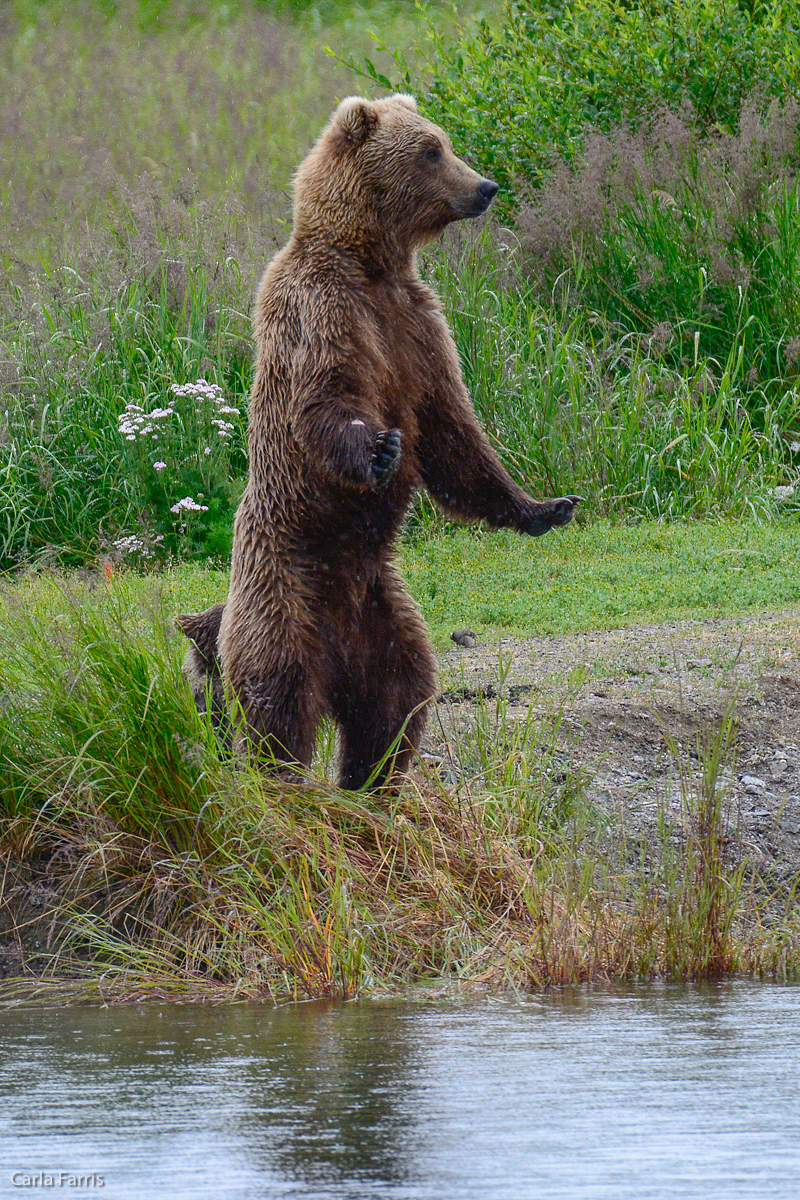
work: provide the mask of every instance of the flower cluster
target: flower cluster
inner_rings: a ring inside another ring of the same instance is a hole
[[[135,554],[145,558],[149,558],[154,556],[154,551],[151,545],[135,535],[129,535],[120,538],[114,541],[113,545],[120,554],[127,555],[131,555]],[[157,535],[152,539],[153,543],[158,543],[164,540],[163,535]]]
[[[171,512],[177,514],[183,510],[192,511],[208,511],[208,506],[199,504],[192,497],[185,497],[169,508]]]
[[[216,415],[210,418],[210,422],[216,429],[219,437],[226,439],[231,437],[232,432],[235,427],[231,422],[225,420],[223,416],[232,415],[239,415],[239,409],[228,405],[222,393],[222,389],[216,384],[212,384],[201,378],[195,384],[189,383],[180,385],[172,383],[171,390],[174,395],[180,397],[193,398],[197,401],[209,401],[213,404]],[[195,408],[196,415],[200,415],[201,409]],[[210,448],[205,448],[204,453],[211,453]]]
[[[189,530],[193,546],[216,534],[217,527],[222,528],[230,507],[232,459],[241,460],[243,445],[237,445],[241,429],[241,412],[224,398],[221,386],[201,378],[195,382],[170,384],[166,394],[126,404],[118,419],[119,433],[126,441],[127,457],[140,482],[145,512],[159,524],[169,541],[171,551]],[[136,544],[115,547],[120,554],[146,554]]]
[[[141,406],[133,403],[128,403],[118,419],[119,432],[125,436],[126,440],[132,441],[149,436],[153,440],[157,440],[159,429],[158,422],[162,421],[173,416],[175,407],[171,406],[164,408],[157,407],[149,413],[145,413]]]

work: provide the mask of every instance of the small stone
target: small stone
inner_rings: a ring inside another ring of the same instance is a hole
[[[775,779],[782,777],[786,773],[788,766],[786,759],[778,759],[772,761],[769,766],[772,777]]]
[[[692,658],[687,660],[687,667],[690,669],[695,669],[708,668],[712,666],[712,660],[708,658]]]
[[[799,821],[784,817],[780,820],[779,825],[782,830],[791,834],[796,834],[800,833],[800,821]]]
[[[765,790],[766,784],[764,780],[752,775],[746,774],[741,776],[740,781],[747,794],[756,794]]]
[[[455,631],[451,633],[451,640],[457,645],[466,648],[473,648],[477,643],[478,639],[476,634],[472,631],[468,629],[464,629]]]
[[[454,787],[457,786],[457,780],[454,773],[442,756],[429,753],[422,753],[420,757],[424,765],[431,771],[439,777],[446,786]]]

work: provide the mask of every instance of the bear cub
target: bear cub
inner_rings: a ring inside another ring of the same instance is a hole
[[[412,96],[396,95],[374,101],[353,97],[343,100],[296,175],[293,234],[267,268],[257,294],[254,316],[256,357],[249,418],[249,480],[235,519],[230,589],[226,604],[177,621],[192,642],[185,666],[200,704],[210,680],[214,720],[223,720],[226,693],[236,698],[245,737],[257,758],[262,750],[278,762],[310,764],[320,718],[332,717],[339,729],[340,784],[349,789],[380,785],[406,768],[421,739],[436,684],[435,660],[423,622],[393,563],[397,540],[416,489],[425,488],[448,514],[537,536],[570,521],[580,496],[535,501],[510,478],[477,422],[440,303],[417,273],[416,251],[454,222],[486,212],[499,188],[456,157],[446,133],[420,115]]]

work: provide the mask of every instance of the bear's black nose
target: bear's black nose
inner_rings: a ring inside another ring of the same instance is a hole
[[[477,189],[482,198],[488,203],[492,201],[499,189],[499,185],[491,180],[483,179]]]

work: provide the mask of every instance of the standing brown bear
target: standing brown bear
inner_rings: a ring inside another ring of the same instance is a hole
[[[537,536],[570,521],[579,496],[536,502],[509,477],[479,426],[461,376],[457,353],[438,300],[417,274],[416,251],[452,222],[485,213],[498,189],[456,157],[444,132],[418,114],[413,97],[398,94],[375,102],[352,96],[341,103],[296,176],[293,236],[271,262],[259,287],[254,320],[257,353],[249,423],[250,479],[236,517],[228,603],[177,621],[195,644],[186,659],[198,695],[204,679],[219,670],[207,652],[219,627],[218,656],[228,687],[241,703],[250,741],[281,760],[309,764],[321,716],[331,716],[341,731],[340,783],[351,790],[403,770],[420,742],[437,675],[424,624],[393,563],[396,542],[416,488],[424,486],[448,513]]]

